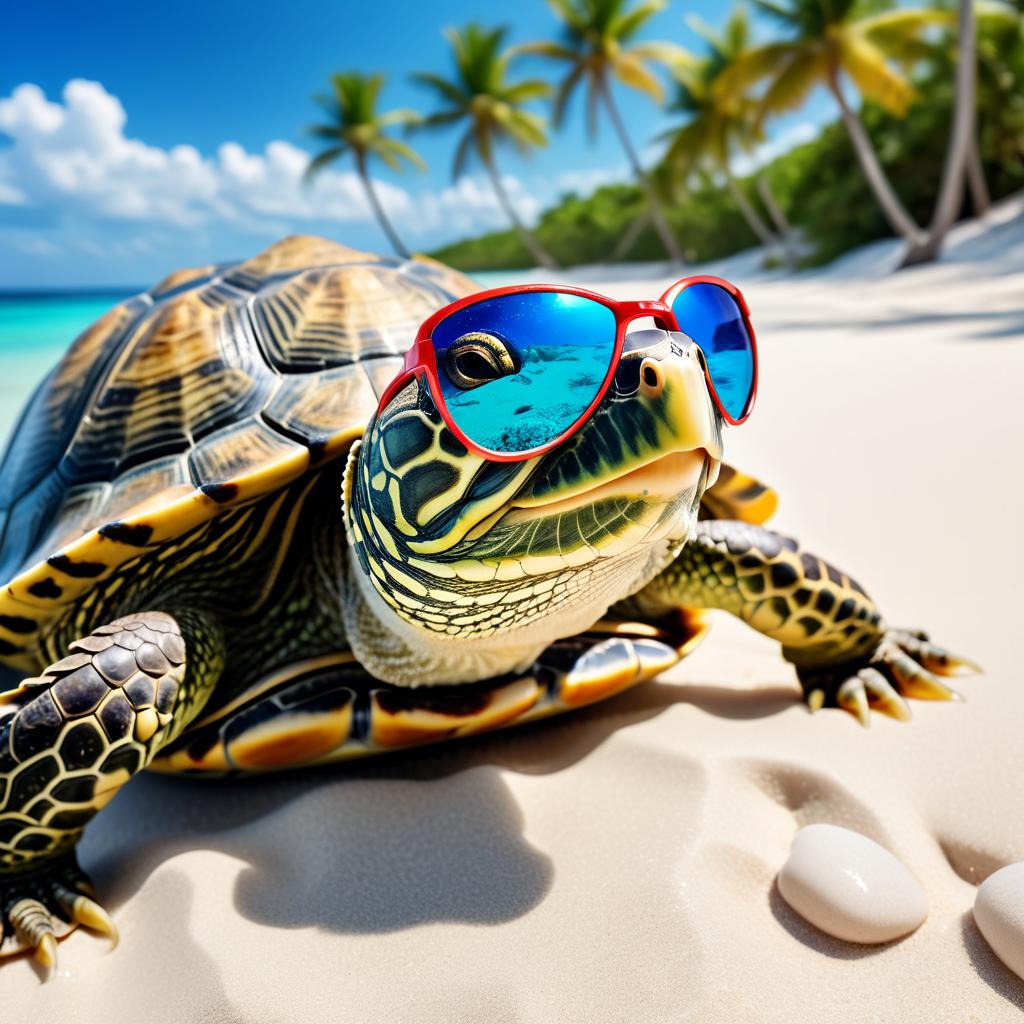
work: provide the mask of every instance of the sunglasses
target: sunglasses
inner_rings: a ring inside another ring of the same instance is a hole
[[[758,366],[756,343],[746,303],[738,289],[718,277],[700,276],[677,281],[658,301],[618,301],[584,289],[551,285],[528,285],[497,288],[462,298],[438,310],[421,325],[401,372],[381,396],[378,414],[412,378],[424,378],[446,425],[469,450],[490,461],[520,461],[545,453],[571,437],[588,419],[609,390],[621,357],[628,324],[649,316],[664,330],[684,332],[699,347],[709,392],[724,421],[739,425],[749,417],[756,393]]]

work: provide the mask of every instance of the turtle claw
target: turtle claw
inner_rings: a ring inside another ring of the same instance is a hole
[[[33,950],[36,961],[40,964],[44,975],[43,980],[49,980],[55,972],[57,963],[57,943],[53,920],[47,907],[35,898],[23,898],[10,907],[7,914],[16,940],[25,948]]]
[[[982,668],[975,662],[965,657],[956,654],[930,642],[927,634],[917,631],[893,630],[889,635],[903,651],[914,659],[929,672],[941,676],[953,676],[982,673]]]
[[[848,712],[864,726],[868,726],[871,709],[899,721],[906,722],[913,716],[906,699],[960,701],[965,698],[938,678],[980,671],[974,663],[930,642],[924,633],[906,630],[893,630],[885,633],[875,650],[862,659],[831,666],[802,667],[797,671],[811,712],[826,706],[837,707]]]
[[[119,937],[117,928],[110,916],[94,898],[94,892],[87,877],[78,866],[72,853],[44,867],[18,874],[0,875],[0,919],[4,938],[14,937],[14,947],[0,950],[4,954],[20,951],[31,951],[44,972],[44,980],[49,980],[56,970],[58,941],[75,927],[80,925],[107,938],[111,949],[116,947]]]
[[[119,932],[116,925],[108,913],[96,902],[83,894],[78,896],[71,905],[70,918],[77,923],[108,938],[110,942],[110,950],[115,949],[119,942]]]
[[[852,715],[867,729],[870,725],[870,710],[864,683],[858,675],[841,684],[836,695],[836,702],[838,706]]]
[[[858,678],[862,679],[871,708],[898,721],[907,722],[912,718],[911,709],[900,693],[878,669],[870,666],[858,672]]]
[[[56,971],[57,965],[57,943],[54,933],[43,935],[35,949],[34,957],[44,971],[43,980],[47,981],[51,980]]]

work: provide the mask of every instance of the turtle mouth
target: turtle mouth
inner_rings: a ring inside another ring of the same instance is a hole
[[[512,508],[528,510],[542,509],[545,515],[566,512],[605,499],[618,498],[671,501],[692,488],[698,501],[702,490],[701,483],[708,480],[714,460],[706,448],[698,448],[686,451],[676,451],[649,459],[638,466],[632,466],[619,475],[605,479],[566,495],[552,497],[548,500],[527,498],[510,502]]]

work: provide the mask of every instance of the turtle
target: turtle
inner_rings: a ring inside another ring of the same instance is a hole
[[[765,525],[778,503],[773,489],[723,462],[723,424],[709,393],[699,347],[682,333],[649,328],[628,334],[610,392],[578,432],[548,453],[521,461],[489,461],[469,451],[445,425],[427,387],[414,378],[378,410],[421,320],[477,287],[467,276],[428,258],[389,259],[312,236],[293,236],[244,262],[179,270],[150,291],[119,304],[78,337],[28,401],[0,467],[0,661],[22,675],[0,698],[0,908],[4,954],[32,951],[47,973],[56,966],[57,942],[81,924],[116,941],[117,930],[75,857],[84,826],[142,769],[219,778],[316,765],[463,737],[593,704],[657,676],[691,651],[708,630],[707,611],[724,609],[782,645],[812,710],[838,706],[866,723],[872,709],[906,720],[906,698],[955,699],[940,678],[974,667],[915,631],[892,629],[856,580]]]

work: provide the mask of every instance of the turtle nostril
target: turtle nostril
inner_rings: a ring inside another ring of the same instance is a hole
[[[641,381],[640,390],[646,397],[655,398],[662,392],[665,384],[665,376],[658,362],[646,357],[642,364],[640,374]]]

